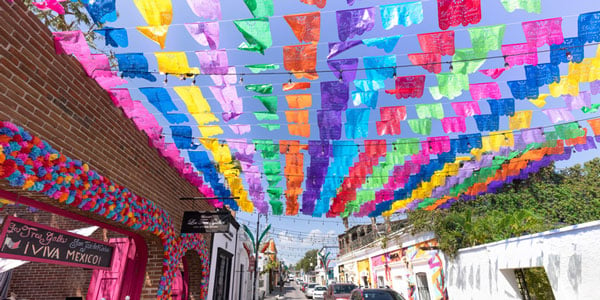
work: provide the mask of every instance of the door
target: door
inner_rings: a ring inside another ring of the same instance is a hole
[[[128,238],[113,238],[108,241],[111,245],[115,246],[111,268],[110,270],[94,270],[92,276],[88,290],[87,299],[90,300],[99,300],[103,299],[108,300],[115,300],[119,299],[120,294],[122,287],[123,279],[126,272],[127,265],[130,257],[135,255],[135,247],[133,242]]]
[[[217,253],[217,257],[215,274],[215,278],[213,290],[214,292],[213,296],[213,300],[229,300],[229,294],[231,278],[232,254],[228,252],[221,248],[219,248]]]

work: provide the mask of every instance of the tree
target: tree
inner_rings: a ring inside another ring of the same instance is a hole
[[[497,193],[480,196],[474,201],[458,202],[449,209],[429,211],[419,210],[409,213],[409,223],[413,225],[413,232],[434,231],[438,239],[439,247],[448,256],[453,257],[459,249],[514,237],[600,219],[600,158],[596,158],[582,165],[578,165],[559,171],[552,165],[543,169],[524,180],[517,180],[506,186]]]
[[[315,269],[317,261],[317,255],[318,251],[317,249],[313,249],[306,252],[303,258],[296,264],[295,269],[298,270],[302,270],[305,272],[313,271]],[[312,262],[312,267],[311,265]]]

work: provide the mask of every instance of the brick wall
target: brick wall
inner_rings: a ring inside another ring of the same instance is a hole
[[[137,130],[132,121],[126,118],[120,109],[114,107],[107,93],[92,79],[88,77],[74,57],[55,54],[51,33],[35,16],[28,11],[21,1],[17,0],[14,4],[0,0],[0,38],[2,42],[0,48],[0,120],[13,122],[38,136],[69,157],[86,162],[101,174],[128,188],[135,193],[153,201],[168,212],[178,231],[184,210],[211,209],[207,203],[196,204],[180,203],[179,197],[201,196],[197,189],[178,175],[148,142],[145,134]],[[149,253],[147,278],[144,289],[144,299],[154,299],[161,273],[163,250],[159,240],[147,233],[139,233],[148,240]],[[11,189],[5,181],[0,181],[0,189],[4,189],[104,222],[111,222],[95,214],[85,213],[59,203],[40,194]],[[123,226],[112,221],[113,226]]]

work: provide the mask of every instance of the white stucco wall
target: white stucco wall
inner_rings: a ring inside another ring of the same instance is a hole
[[[514,275],[514,268],[544,267],[546,271],[556,299],[584,300],[595,299],[600,299],[600,221],[596,221],[545,232],[459,250],[456,259],[448,261],[446,270],[449,299],[521,299]]]

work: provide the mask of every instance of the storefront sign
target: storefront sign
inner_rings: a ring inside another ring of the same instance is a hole
[[[229,211],[208,212],[186,211],[184,213],[181,230],[181,233],[224,233],[229,232],[229,226],[232,217]]]
[[[1,244],[0,253],[0,257],[14,259],[72,266],[95,269],[110,269],[114,248],[109,244],[83,236],[10,216],[5,219],[0,237]]]

